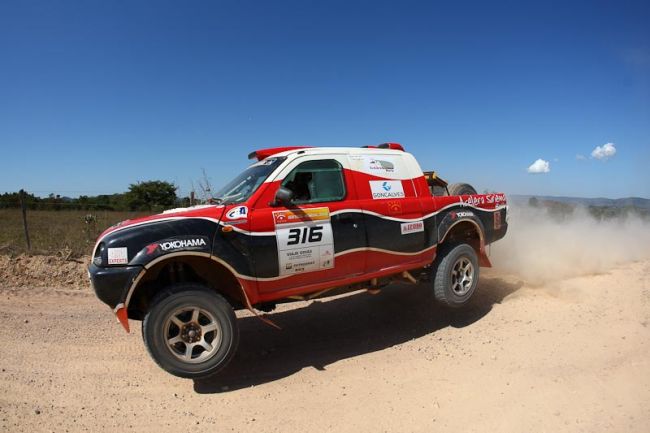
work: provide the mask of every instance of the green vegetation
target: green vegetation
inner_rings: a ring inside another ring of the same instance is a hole
[[[51,193],[48,197],[42,198],[26,192],[24,198],[26,207],[31,210],[80,210],[103,211],[149,211],[158,212],[174,206],[188,206],[189,198],[179,199],[176,194],[177,187],[169,182],[155,180],[131,184],[128,192],[108,195],[88,196],[81,196],[77,198],[62,197]],[[20,192],[0,194],[0,209],[15,208],[20,207]]]
[[[77,210],[67,211],[27,210],[28,227],[32,248],[31,252],[38,254],[50,254],[61,253],[76,256],[91,254],[91,250],[99,234],[107,228],[123,220],[135,218],[149,214],[149,212],[126,212],[104,211],[90,212]],[[0,253],[7,254],[15,254],[27,251],[21,212],[21,209],[0,209],[1,228],[0,233]]]
[[[72,257],[90,253],[96,239],[103,230],[121,221],[159,212],[177,206],[189,206],[189,198],[179,199],[176,194],[177,187],[169,182],[155,180],[131,184],[127,192],[108,195],[86,196],[71,198],[53,194],[43,198],[23,191],[22,196],[27,213],[27,222],[31,246],[31,253],[42,254],[63,253]],[[0,253],[13,254],[27,251],[21,208],[21,192],[0,194]]]
[[[176,193],[177,187],[170,183],[162,181],[148,181],[131,184],[129,190],[124,197],[127,207],[131,210],[151,210],[155,208],[170,208],[174,206],[177,200]]]

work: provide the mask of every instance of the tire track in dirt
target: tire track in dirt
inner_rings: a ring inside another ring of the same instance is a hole
[[[556,281],[548,286],[528,286],[517,277],[502,274],[493,269],[483,273],[477,295],[466,310],[450,311],[437,306],[426,286],[393,286],[374,296],[363,294],[308,303],[283,305],[270,316],[284,327],[280,332],[245,314],[240,314],[241,347],[232,364],[217,378],[195,382],[173,378],[155,366],[145,353],[137,322],[131,322],[132,335],[125,334],[108,308],[99,302],[88,287],[78,290],[54,287],[0,289],[0,317],[3,323],[3,343],[0,347],[0,430],[13,432],[134,430],[146,432],[185,431],[195,427],[217,432],[272,432],[481,431],[645,432],[650,422],[650,338],[648,294],[650,262],[629,263],[602,274]],[[458,408],[472,408],[459,416]]]

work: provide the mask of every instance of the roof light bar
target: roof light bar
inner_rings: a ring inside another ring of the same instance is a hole
[[[285,151],[308,148],[311,146],[290,146],[288,147],[279,147],[262,149],[251,152],[248,156],[248,159],[257,159],[259,162],[271,156]]]

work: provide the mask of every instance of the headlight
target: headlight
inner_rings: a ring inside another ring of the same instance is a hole
[[[95,255],[93,259],[93,263],[97,266],[101,266],[102,264],[102,256],[105,249],[105,245],[102,241],[102,243],[100,243],[95,252]]]

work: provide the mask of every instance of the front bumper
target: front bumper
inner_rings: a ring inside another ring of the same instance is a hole
[[[119,304],[124,302],[124,298],[133,281],[142,269],[142,266],[101,267],[91,264],[88,269],[92,287],[99,299],[113,309]]]

